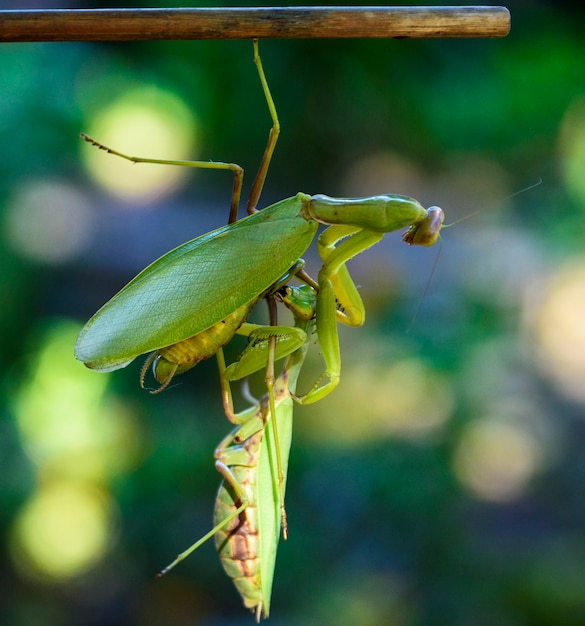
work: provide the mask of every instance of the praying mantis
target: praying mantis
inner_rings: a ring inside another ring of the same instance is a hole
[[[271,324],[264,327],[246,323],[249,313],[259,300],[266,297],[271,303],[294,276],[307,285],[314,303],[311,314],[326,369],[307,392],[293,399],[306,405],[324,398],[339,384],[341,365],[337,321],[354,327],[364,324],[365,308],[345,263],[381,240],[385,233],[407,228],[402,240],[408,244],[430,246],[438,240],[444,213],[438,206],[426,210],[413,198],[392,194],[360,198],[338,198],[300,193],[258,211],[257,206],[281,127],[255,42],[254,59],[272,122],[267,145],[247,202],[247,217],[236,220],[244,171],[233,163],[190,161],[171,161],[130,156],[107,147],[83,134],[85,140],[116,156],[137,163],[158,163],[200,168],[225,169],[234,173],[229,224],[181,245],[154,261],[111,299],[83,327],[76,342],[75,357],[91,369],[106,372],[125,367],[138,356],[152,352],[139,375],[142,386],[149,365],[162,391],[179,374],[214,354],[219,358],[225,414],[238,427],[216,449],[216,466],[241,504],[229,504],[216,514],[216,526],[199,542],[177,558],[176,563],[214,533],[220,544],[231,545],[224,529],[248,509],[264,507],[260,495],[264,489],[276,490],[281,522],[268,521],[260,531],[261,593],[238,587],[247,607],[255,608],[257,617],[268,614],[272,574],[281,524],[286,535],[286,518],[284,512],[284,486],[292,419],[292,400],[307,344],[307,321],[294,312],[295,326],[278,327],[271,315]],[[241,414],[234,414],[226,385],[266,366],[267,399]],[[222,349],[237,333],[248,337],[260,350],[225,369]],[[315,238],[320,223],[329,226],[318,236],[317,247],[322,264],[316,282],[304,272],[301,257]],[[274,360],[289,356],[280,375],[274,378]],[[235,581],[241,570],[225,567]],[[244,454],[254,459],[247,465],[240,462]],[[264,460],[273,454],[275,462],[267,466]],[[230,560],[220,549],[224,565]]]
[[[330,225],[319,237],[317,247],[323,263],[317,281],[316,328],[326,367],[326,383],[319,382],[300,401],[307,403],[317,401],[333,390],[338,383],[341,368],[336,320],[352,326],[362,325],[365,317],[364,305],[346,267],[346,262],[381,240],[385,233],[408,227],[402,239],[408,244],[429,246],[437,241],[443,220],[443,211],[438,207],[423,208],[416,200],[405,196],[387,195],[350,199],[300,193],[260,210],[256,208],[280,130],[280,124],[264,73],[255,40],[254,58],[273,123],[263,158],[248,200],[247,217],[234,222],[241,190],[242,173],[235,164],[192,161],[178,162],[128,156],[106,147],[84,135],[85,139],[108,152],[136,163],[160,163],[233,170],[234,178],[229,224],[179,246],[152,263],[103,306],[84,326],[76,342],[75,357],[91,369],[106,372],[125,367],[139,355],[154,352],[154,373],[164,389],[175,374],[189,369],[201,360],[214,354],[237,333],[245,334],[251,330],[243,324],[254,305],[290,273],[305,278],[297,264],[316,234],[319,224]]]

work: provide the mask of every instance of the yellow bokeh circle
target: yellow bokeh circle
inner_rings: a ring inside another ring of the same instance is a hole
[[[188,160],[196,158],[197,147],[195,118],[187,106],[178,96],[154,86],[143,86],[129,90],[91,120],[86,131],[93,139],[117,151],[132,156],[167,160]],[[144,203],[158,200],[176,188],[178,184],[190,172],[190,168],[156,164],[135,164],[92,147],[84,143],[81,147],[81,157],[86,168],[97,184],[112,194],[126,201]]]

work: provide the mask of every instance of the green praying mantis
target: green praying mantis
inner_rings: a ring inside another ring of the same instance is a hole
[[[306,393],[294,396],[295,401],[307,404],[321,400],[338,385],[341,367],[337,322],[359,327],[365,320],[365,308],[345,263],[381,240],[385,233],[407,228],[402,238],[407,244],[430,246],[438,240],[444,214],[438,206],[426,210],[413,198],[397,195],[383,195],[361,198],[338,198],[300,193],[258,211],[257,206],[281,127],[254,40],[254,60],[272,121],[267,145],[247,202],[247,217],[236,220],[244,171],[233,163],[163,160],[130,156],[108,148],[83,134],[84,139],[101,149],[135,163],[158,163],[200,168],[225,169],[234,173],[229,224],[181,245],[154,261],[110,300],[83,326],[76,343],[74,356],[91,369],[106,372],[125,367],[140,355],[151,353],[139,375],[142,386],[150,364],[162,391],[178,375],[215,353],[219,359],[226,416],[240,429],[220,443],[216,455],[223,478],[240,496],[240,505],[225,517],[233,521],[253,502],[258,506],[261,487],[250,478],[255,471],[263,483],[277,489],[281,523],[268,523],[260,541],[274,544],[274,555],[281,526],[286,534],[284,507],[284,479],[290,441],[285,416],[293,412],[291,403],[307,342],[305,326],[293,309],[295,326],[276,327],[273,315],[269,326],[247,324],[248,314],[260,299],[266,298],[271,303],[294,276],[307,285],[314,301],[311,313],[326,370]],[[225,385],[265,366],[266,372],[267,400],[241,415],[233,412]],[[249,337],[252,347],[245,357],[225,369],[222,349],[237,333]],[[301,257],[313,240],[321,223],[329,226],[318,236],[317,247],[322,263],[316,282],[304,272]],[[271,584],[264,583],[269,597],[263,592],[261,601],[240,589],[246,605],[267,616]],[[273,450],[276,463],[266,470],[261,461],[266,446]],[[242,447],[256,460],[249,466],[238,465]],[[289,356],[280,377],[274,377],[274,361]],[[217,523],[211,533],[221,537],[223,523]],[[265,549],[262,559],[275,564]],[[251,492],[242,500],[245,486]]]
[[[346,262],[381,240],[385,233],[408,227],[403,239],[406,243],[429,246],[437,241],[443,220],[443,211],[437,207],[424,208],[415,200],[405,196],[391,195],[346,199],[300,193],[261,210],[256,208],[280,129],[280,125],[258,54],[258,44],[254,41],[254,58],[273,123],[263,159],[250,193],[247,217],[233,222],[234,209],[239,203],[242,176],[234,164],[191,161],[177,162],[127,156],[83,136],[97,147],[136,163],[159,163],[198,167],[226,168],[235,172],[229,224],[177,247],[149,265],[99,310],[86,324],[80,333],[75,348],[75,356],[91,369],[106,372],[125,367],[138,356],[152,352],[155,377],[166,387],[174,375],[189,369],[202,359],[213,355],[237,333],[245,334],[251,330],[243,324],[254,305],[295,268],[316,234],[319,224],[331,225],[318,237],[318,250],[323,262],[317,281],[316,322],[319,341],[325,362],[327,382],[310,390],[300,401],[310,404],[328,394],[339,382],[340,362],[336,320],[352,326],[360,326],[365,318],[364,305],[346,267]]]

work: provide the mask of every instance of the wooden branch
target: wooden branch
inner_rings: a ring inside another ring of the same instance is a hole
[[[0,11],[0,42],[181,40],[200,39],[301,38],[436,38],[502,37],[508,34],[510,27],[510,13],[505,7],[483,6],[444,6],[440,7],[418,6],[399,6],[387,7],[373,6],[369,7],[294,7],[226,8],[126,9],[75,10],[14,10]]]

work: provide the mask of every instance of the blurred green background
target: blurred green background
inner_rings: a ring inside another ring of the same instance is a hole
[[[341,386],[325,401],[296,411],[287,496],[290,540],[280,543],[270,619],[274,625],[431,625],[568,626],[585,624],[585,50],[582,39],[585,11],[580,4],[512,0],[512,34],[493,40],[262,41],[263,62],[283,127],[262,200],[264,206],[300,191],[345,196],[395,192],[444,207],[449,222],[480,212],[443,233],[440,258],[416,319],[417,306],[429,280],[438,249],[409,249],[394,234],[350,264],[369,313],[363,329],[341,329],[343,368]],[[82,130],[117,148],[143,156],[227,160],[246,167],[246,190],[261,156],[270,124],[248,42],[210,41],[94,44],[3,44],[0,48],[0,341],[3,371],[0,399],[1,622],[12,625],[231,625],[252,623],[209,543],[160,581],[153,574],[209,529],[219,477],[213,466],[213,448],[230,429],[221,409],[215,361],[202,363],[159,397],[138,389],[139,362],[109,376],[90,372],[72,358],[73,342],[82,323],[136,272],[167,249],[225,222],[231,186],[228,173],[127,165],[77,139]],[[0,2],[0,9],[24,8],[20,2]],[[315,353],[308,378],[322,367]],[[541,179],[540,187],[509,197]],[[76,2],[77,8],[113,5]],[[318,264],[310,253],[307,261],[314,274]]]

